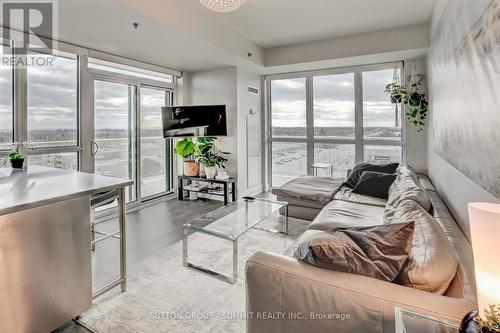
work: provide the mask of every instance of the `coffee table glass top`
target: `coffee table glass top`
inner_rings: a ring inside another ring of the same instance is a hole
[[[222,207],[196,219],[190,223],[183,225],[191,229],[212,234],[227,238],[235,239],[262,221],[269,217],[287,204],[283,202],[278,202],[265,199],[257,199],[253,200],[240,200]]]

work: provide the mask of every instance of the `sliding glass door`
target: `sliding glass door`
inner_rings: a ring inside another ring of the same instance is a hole
[[[140,191],[142,199],[150,198],[165,193],[171,189],[171,176],[170,172],[171,164],[171,151],[170,140],[163,139],[161,108],[170,104],[171,97],[171,93],[167,90],[161,88],[141,86],[140,91],[140,158],[141,162],[140,167]]]
[[[136,180],[135,163],[136,150],[135,147],[135,121],[136,105],[135,98],[136,94],[134,85],[100,80],[94,80],[94,139],[93,143],[94,169],[96,174]],[[127,192],[127,202],[136,201],[136,195],[135,186],[130,186]]]
[[[126,201],[139,203],[166,194],[172,190],[172,164],[171,141],[163,138],[161,108],[170,105],[172,100],[172,93],[169,89],[137,83],[100,78],[93,79],[94,93],[94,138],[92,144],[92,153],[95,173],[98,174],[134,180],[135,185],[128,188]]]

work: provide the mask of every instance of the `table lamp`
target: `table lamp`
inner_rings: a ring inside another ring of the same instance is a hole
[[[477,332],[478,323],[474,320],[478,315],[482,320],[486,320],[485,310],[488,310],[490,305],[500,305],[500,204],[482,203],[468,203],[469,220],[471,233],[471,238],[474,260],[478,301],[478,311],[473,311],[466,315],[461,326],[461,332]]]

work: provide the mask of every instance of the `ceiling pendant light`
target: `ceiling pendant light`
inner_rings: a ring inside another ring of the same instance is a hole
[[[233,11],[237,9],[242,6],[245,2],[247,0],[200,0],[200,3],[205,7],[213,11],[221,13],[225,13]]]

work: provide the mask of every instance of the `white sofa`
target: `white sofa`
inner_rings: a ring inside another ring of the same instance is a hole
[[[396,306],[458,321],[469,311],[477,307],[472,253],[471,246],[427,177],[415,174],[410,168],[402,168],[408,172],[412,173],[418,185],[430,200],[431,206],[429,213],[433,216],[442,240],[450,244],[457,261],[456,271],[444,293],[440,294],[364,276],[328,270],[303,263],[293,258],[293,254],[298,244],[312,234],[334,227],[377,225],[388,222],[384,217],[390,207],[385,201],[374,202],[373,198],[357,195],[344,191],[340,198],[334,199],[323,208],[308,229],[284,255],[266,252],[257,252],[248,260],[246,268],[246,296],[247,312],[251,314],[247,321],[247,333],[276,332],[290,333],[297,332],[340,332],[395,332],[394,311]],[[349,320],[307,319],[300,320],[292,317],[302,316],[309,318],[310,314],[328,315],[341,314],[349,315]],[[263,319],[262,313],[283,313],[283,316],[273,319]],[[432,248],[434,244],[426,244]]]

